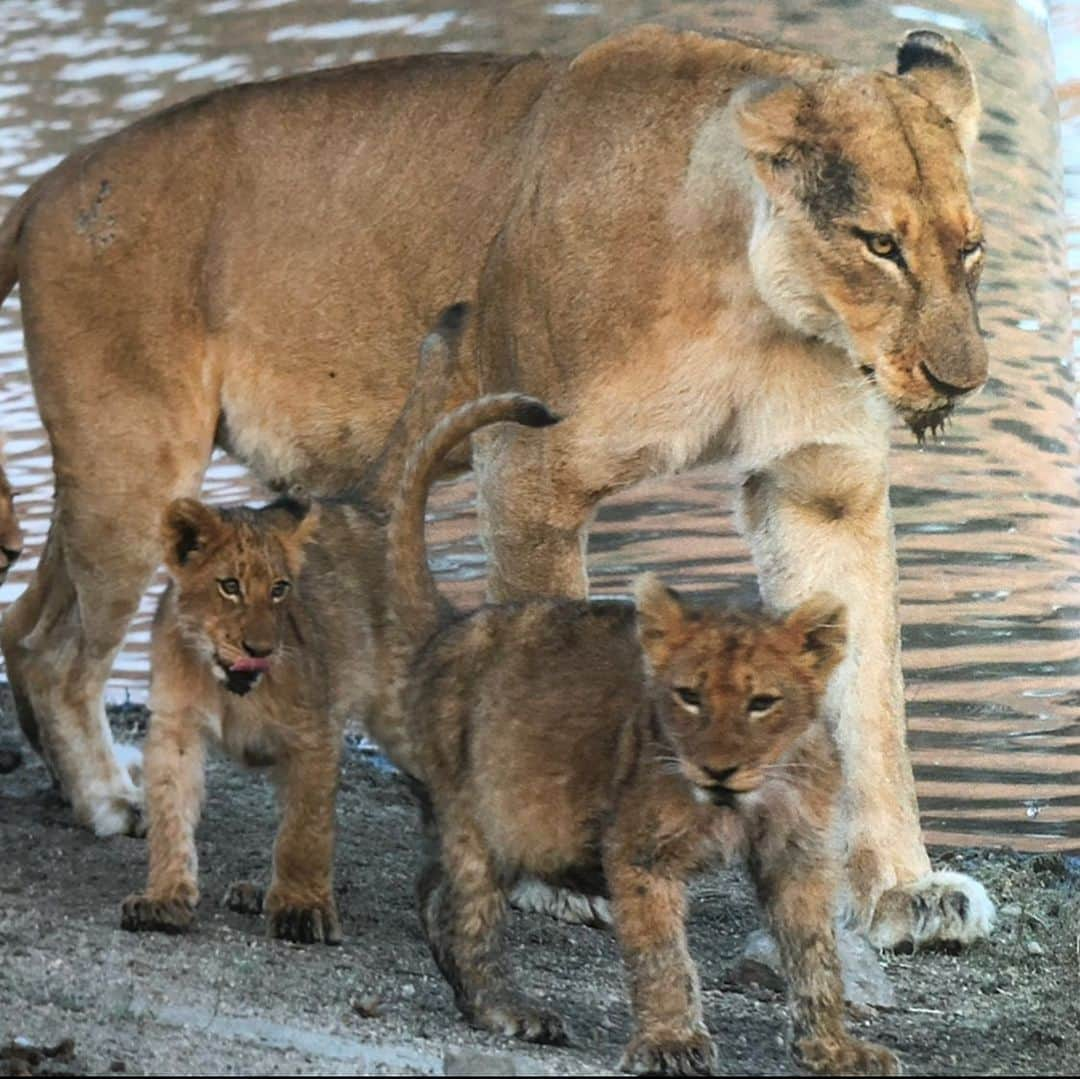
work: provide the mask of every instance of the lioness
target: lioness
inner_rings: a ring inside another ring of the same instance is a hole
[[[647,27],[614,36],[569,60],[542,56],[436,55],[358,65],[217,92],[153,116],[77,152],[35,182],[0,225],[0,295],[20,281],[29,365],[56,464],[56,513],[36,578],[5,618],[0,636],[21,722],[60,778],[79,820],[102,835],[135,827],[139,796],[112,751],[100,694],[126,625],[162,552],[155,524],[172,498],[195,494],[213,445],[228,447],[266,481],[332,494],[381,446],[412,379],[405,357],[447,301],[474,299],[482,313],[467,341],[465,398],[510,388],[537,394],[569,418],[550,439],[527,440],[512,430],[473,440],[493,597],[586,594],[584,540],[598,500],[647,476],[724,459],[740,481],[739,512],[769,603],[788,610],[819,589],[835,593],[848,607],[853,645],[827,697],[844,764],[843,824],[849,906],[885,945],[955,924],[962,939],[987,931],[986,895],[965,877],[933,877],[921,837],[905,734],[887,462],[889,427],[897,410],[920,433],[987,378],[987,355],[973,305],[984,245],[967,180],[979,109],[972,69],[954,44],[930,30],[910,33],[898,49],[896,73],[859,71],[812,54]]]
[[[651,574],[637,582],[635,605],[542,598],[489,606],[459,617],[440,606],[423,545],[425,495],[439,462],[460,437],[464,416],[457,412],[440,423],[410,457],[388,527],[387,608],[395,686],[374,732],[412,779],[422,810],[430,853],[417,890],[424,933],[465,1017],[480,1027],[534,1041],[561,1043],[567,1038],[561,1017],[514,990],[501,937],[506,890],[524,873],[558,884],[580,880],[609,895],[629,981],[636,1029],[621,1066],[639,1074],[713,1075],[718,1061],[703,1018],[696,973],[685,940],[686,877],[718,856],[746,855],[791,987],[796,1057],[815,1071],[849,1074],[895,1074],[900,1066],[890,1050],[854,1039],[844,1030],[842,989],[833,926],[839,865],[829,831],[840,780],[839,752],[819,713],[829,677],[845,655],[844,607],[828,596],[812,597],[784,618],[687,605]]]

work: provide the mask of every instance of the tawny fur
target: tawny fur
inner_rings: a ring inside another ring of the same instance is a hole
[[[171,498],[194,494],[214,443],[229,447],[267,481],[332,493],[379,450],[410,385],[409,351],[437,310],[455,298],[475,299],[483,314],[467,347],[462,398],[515,389],[543,396],[568,421],[543,441],[504,431],[476,441],[474,457],[494,598],[586,593],[584,542],[598,500],[647,476],[725,459],[743,488],[739,508],[768,601],[786,610],[822,588],[846,601],[854,644],[826,702],[844,761],[843,826],[850,908],[866,926],[885,892],[914,915],[915,891],[928,872],[905,739],[886,451],[895,409],[919,432],[939,424],[956,396],[984,382],[987,359],[972,302],[983,253],[967,179],[979,108],[970,66],[956,47],[932,31],[910,34],[897,53],[897,74],[858,71],[809,53],[643,27],[598,43],[573,59],[443,55],[392,60],[220,91],[150,118],[76,153],[37,181],[0,226],[0,292],[20,282],[30,370],[57,464],[57,513],[35,581],[6,616],[0,636],[21,720],[50,760],[81,822],[103,835],[135,826],[139,796],[112,754],[100,689],[161,550],[154,526]],[[123,543],[110,542],[117,519],[127,522]]]
[[[411,461],[388,528],[388,613],[395,652],[394,689],[380,723],[390,756],[408,772],[420,802],[430,854],[417,887],[421,921],[435,960],[451,985],[463,1016],[480,1027],[533,1041],[560,1043],[567,1037],[562,1018],[515,989],[501,938],[507,892],[524,874],[557,885],[576,884],[609,898],[629,981],[635,1028],[622,1067],[643,1074],[712,1074],[718,1063],[702,1014],[697,974],[685,940],[686,881],[694,872],[717,859],[746,856],[790,983],[796,1057],[815,1071],[894,1075],[900,1066],[891,1051],[848,1035],[833,929],[841,864],[829,831],[841,779],[838,752],[819,713],[828,679],[845,654],[846,626],[843,607],[829,597],[814,597],[783,618],[687,605],[651,575],[639,581],[636,606],[543,598],[487,607],[456,617],[438,602],[423,548],[424,466]]]
[[[145,760],[150,865],[147,891],[125,901],[121,917],[124,928],[180,931],[192,926],[199,896],[194,835],[203,797],[203,742],[208,739],[244,764],[273,768],[283,814],[275,846],[273,878],[264,903],[270,935],[296,940],[338,943],[341,937],[332,886],[334,806],[342,733],[348,719],[359,720],[373,735],[382,736],[382,673],[389,668],[384,613],[386,502],[399,481],[404,454],[439,414],[452,383],[462,320],[461,309],[451,308],[424,344],[420,378],[378,463],[349,496],[308,504],[287,500],[259,510],[211,508],[191,499],[177,500],[166,513],[163,534],[171,583],[159,604],[152,640],[151,722]],[[494,394],[463,407],[435,429],[442,437],[421,460],[423,472],[404,481],[427,484],[452,447],[482,425],[524,416],[525,422],[550,422],[528,397]],[[232,889],[229,904],[247,909],[260,906],[250,886]]]

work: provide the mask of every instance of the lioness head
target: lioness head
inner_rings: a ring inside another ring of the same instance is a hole
[[[897,75],[832,70],[805,79],[756,82],[740,88],[731,102],[736,128],[760,188],[750,254],[756,286],[775,313],[802,332],[841,346],[878,386],[919,437],[945,420],[956,398],[983,385],[989,359],[977,319],[975,293],[984,260],[983,228],[970,199],[967,159],[975,142],[979,104],[973,72],[959,48],[937,33],[921,30],[909,33],[898,50]]]
[[[846,617],[842,603],[826,595],[815,596],[784,617],[690,606],[651,573],[639,579],[635,588],[639,636],[653,683],[661,695],[660,704],[677,750],[681,769],[703,798],[720,805],[733,805],[735,796],[753,791],[765,780],[768,771],[817,718],[829,676],[845,655]]]
[[[8,572],[21,555],[24,542],[23,534],[15,510],[13,492],[6,474],[0,467],[0,583],[6,578]]]
[[[215,677],[234,693],[242,695],[251,690],[280,655],[282,639],[295,581],[303,564],[303,547],[314,528],[318,514],[306,502],[284,498],[260,510],[241,508],[218,509],[186,497],[175,501],[166,510],[163,526],[167,568],[176,589],[176,601],[181,631],[210,664]]]

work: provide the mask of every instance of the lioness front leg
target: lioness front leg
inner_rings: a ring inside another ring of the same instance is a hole
[[[847,898],[855,917],[880,947],[891,947],[903,941],[971,940],[988,932],[994,909],[981,885],[962,874],[933,874],[922,839],[912,771],[906,744],[896,583],[897,575],[886,467],[887,442],[883,434],[878,442],[855,448],[819,445],[805,447],[746,477],[741,489],[740,518],[750,542],[766,600],[779,608],[791,608],[816,591],[829,591],[847,605],[850,630],[849,657],[833,677],[827,701],[843,762],[842,828],[845,836]]]
[[[843,986],[835,936],[834,922],[838,869],[828,856],[824,832],[805,843],[773,833],[767,839],[767,849],[753,852],[749,866],[769,926],[776,939],[788,984],[793,1026],[793,1053],[802,1064],[817,1073],[852,1075],[899,1075],[901,1066],[895,1055],[883,1046],[852,1037],[845,1028]]]
[[[279,766],[276,777],[283,816],[274,845],[273,878],[264,900],[268,934],[272,937],[304,943],[341,944],[342,934],[332,887],[335,807],[340,751],[338,738],[330,736],[293,749]]]
[[[612,897],[614,923],[627,970],[635,1030],[621,1062],[622,1070],[645,1075],[713,1075],[717,1065],[716,1051],[703,1019],[697,972],[687,948],[685,932],[686,899],[684,883],[671,877],[654,874],[634,865],[610,859],[604,867]]]
[[[185,712],[173,713],[162,711],[153,715],[145,747],[144,766],[148,820],[149,875],[146,892],[127,897],[122,906],[121,928],[133,931],[185,932],[193,926],[199,895],[197,880],[198,862],[194,836],[200,815],[204,785],[203,741],[197,718]]]

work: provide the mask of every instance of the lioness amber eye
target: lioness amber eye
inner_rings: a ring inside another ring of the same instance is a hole
[[[290,582],[283,580],[279,580],[274,583],[271,589],[271,595],[274,600],[279,600],[285,596],[290,586]]]
[[[870,252],[877,257],[898,262],[902,261],[899,244],[891,235],[882,233],[862,233],[862,238]]]
[[[675,688],[674,692],[679,701],[687,708],[692,711],[699,711],[701,706],[701,701],[700,694],[696,691],[687,687]]]
[[[984,243],[980,240],[975,240],[967,243],[962,249],[962,255],[965,260],[969,259],[981,253],[984,249]]]
[[[761,715],[770,710],[781,700],[781,697],[774,695],[758,695],[751,698],[748,703],[747,710],[750,715]]]
[[[218,587],[222,594],[227,597],[238,597],[241,593],[241,587],[239,581],[234,578],[218,579]]]

